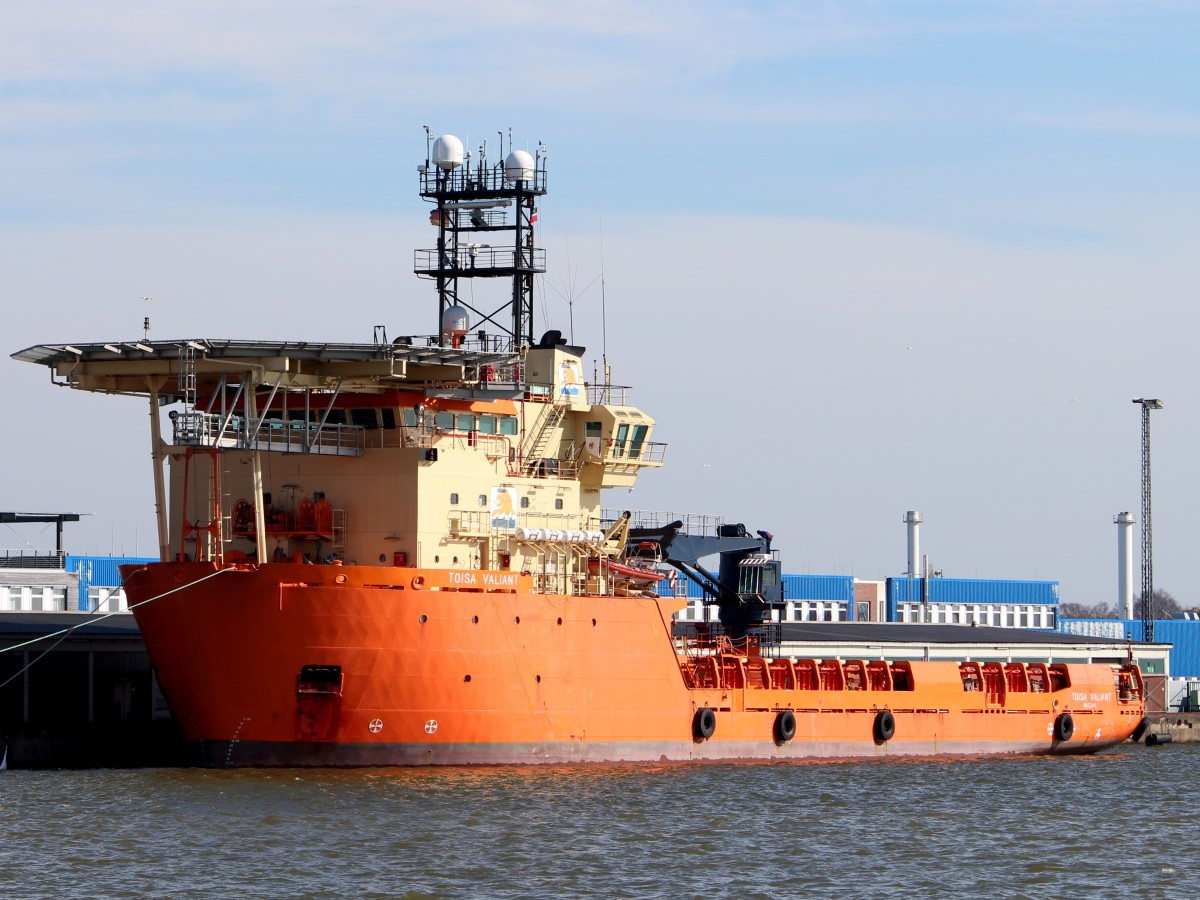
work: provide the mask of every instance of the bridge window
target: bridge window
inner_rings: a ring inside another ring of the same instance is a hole
[[[377,411],[373,409],[354,408],[349,410],[351,423],[355,426],[370,430],[377,430],[379,426],[377,416]]]
[[[499,419],[499,433],[502,435],[517,435],[517,421],[515,417],[503,417]]]
[[[649,427],[645,425],[638,424],[633,427],[633,432],[629,455],[630,459],[636,459],[640,457],[641,452]]]
[[[478,431],[483,434],[488,434],[493,435],[497,433],[497,418],[495,415],[483,414],[478,417]]]

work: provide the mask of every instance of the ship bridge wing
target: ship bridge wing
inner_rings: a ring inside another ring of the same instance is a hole
[[[280,384],[287,387],[321,389],[340,387],[342,391],[377,392],[396,388],[398,382],[439,385],[470,383],[480,367],[498,367],[513,363],[514,354],[440,345],[435,342],[376,344],[301,342],[258,342],[227,340],[187,339],[183,340],[35,345],[11,355],[15,359],[45,366],[68,387],[99,392],[141,395],[156,393],[167,403],[182,399],[189,390],[202,394],[217,389],[232,375],[248,375],[259,384]],[[181,374],[194,375],[194,380],[180,378]]]

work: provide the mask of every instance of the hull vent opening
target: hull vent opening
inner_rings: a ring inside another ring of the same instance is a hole
[[[298,678],[297,694],[342,695],[343,674],[340,666],[320,665],[306,665],[301,668]]]

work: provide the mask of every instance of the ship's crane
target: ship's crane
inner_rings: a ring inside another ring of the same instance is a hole
[[[1143,640],[1151,643],[1154,639],[1152,527],[1151,509],[1150,411],[1162,408],[1162,400],[1139,398],[1132,401],[1142,406],[1141,485],[1141,512],[1142,516],[1141,543],[1141,617],[1143,628]]]

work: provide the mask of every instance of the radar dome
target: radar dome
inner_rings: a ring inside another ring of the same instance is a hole
[[[526,150],[514,150],[506,157],[504,165],[506,177],[513,182],[533,180],[534,171],[534,159]]]
[[[444,310],[442,317],[442,332],[448,334],[463,334],[469,330],[469,316],[466,309],[458,305],[451,305]]]
[[[441,170],[452,170],[462,165],[464,156],[463,144],[456,136],[447,134],[437,138],[433,145],[433,160]]]

